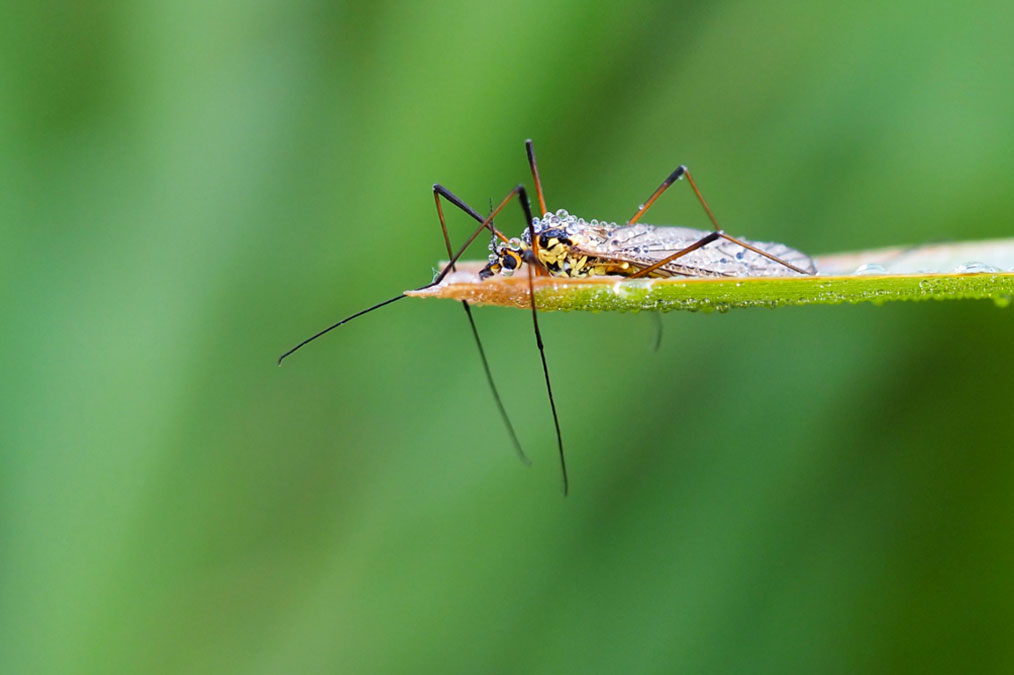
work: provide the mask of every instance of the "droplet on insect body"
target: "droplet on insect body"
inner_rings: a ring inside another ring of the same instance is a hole
[[[854,273],[856,275],[875,275],[886,274],[886,269],[883,265],[875,263],[865,264],[856,269]]]

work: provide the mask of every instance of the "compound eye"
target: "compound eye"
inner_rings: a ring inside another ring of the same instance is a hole
[[[513,251],[505,251],[502,261],[503,267],[510,270],[516,270],[520,263],[520,259],[517,253]]]

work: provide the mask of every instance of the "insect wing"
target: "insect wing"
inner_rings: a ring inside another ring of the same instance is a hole
[[[602,260],[621,263],[628,262],[642,268],[650,266],[696,243],[711,233],[693,228],[636,224],[599,230],[596,236],[583,237],[575,247],[577,253]],[[784,276],[797,274],[783,265],[730,241],[718,240],[671,261],[656,272],[662,275],[725,277]],[[783,244],[743,240],[748,243],[804,270],[815,271],[812,259],[802,253]]]

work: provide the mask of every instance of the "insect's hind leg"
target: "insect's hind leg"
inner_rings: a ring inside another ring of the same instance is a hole
[[[638,278],[643,277],[671,262],[696,250],[720,238],[722,233],[717,231],[708,234],[689,246],[645,268],[630,276],[630,278]]]
[[[720,237],[771,260],[776,263],[780,264],[802,275],[812,276],[817,273],[813,270],[805,270],[761,249],[729,235],[719,230],[718,233]]]
[[[680,165],[672,172],[652,194],[647,201],[640,206],[632,218],[627,221],[627,225],[631,225],[637,222],[659,197],[664,192],[674,183],[685,177],[700,203],[713,225],[715,232],[720,237],[745,248],[802,275],[813,275],[815,272],[802,269],[776,256],[734,237],[726,234],[719,225],[713,213],[696,184],[688,168],[684,165]],[[709,242],[699,243],[680,251],[633,276],[642,276]]]
[[[524,451],[518,438],[494,381],[485,351],[483,346],[468,302],[462,299],[462,304],[470,325],[473,334],[492,395],[519,457],[525,465],[530,465],[531,461]],[[448,256],[454,256],[441,203],[441,197],[443,197],[480,223],[484,223],[485,219],[458,197],[440,184],[433,184],[433,191],[436,208],[440,222]],[[490,221],[489,228],[495,233],[495,229]],[[455,269],[454,264],[450,263],[451,271]]]

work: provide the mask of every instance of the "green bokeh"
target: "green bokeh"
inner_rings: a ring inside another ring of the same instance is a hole
[[[561,498],[552,430],[528,316],[507,308],[475,310],[503,396],[535,465],[518,463],[490,398],[462,311],[455,303],[407,300],[343,328],[276,369],[277,354],[330,321],[428,280],[443,249],[429,187],[438,180],[481,210],[527,176],[522,141],[534,137],[550,206],[601,219],[625,219],[678,163],[688,163],[726,230],[755,239],[781,241],[811,253],[1014,234],[1014,94],[1011,3],[707,3],[328,3],[268,2],[47,2],[5,8],[0,25],[0,236],[4,350],[0,355],[0,670],[7,673],[978,672],[1014,670],[1014,431],[1011,427],[1014,315],[988,301],[747,310],[721,315],[668,314],[659,353],[650,316],[546,313],[542,324],[571,470],[571,497]],[[652,222],[706,225],[684,185],[652,208]],[[470,223],[455,213],[451,228],[460,239]]]

